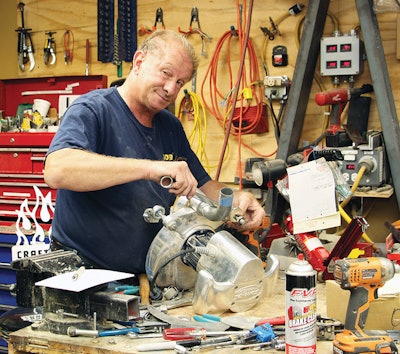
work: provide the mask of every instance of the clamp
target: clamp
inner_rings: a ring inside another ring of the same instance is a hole
[[[45,34],[49,35],[48,36],[45,43],[44,50],[44,61],[45,65],[51,64],[49,65],[51,65],[55,64],[56,60],[56,44],[53,38],[53,34],[57,33],[55,32],[50,31],[45,33]],[[51,56],[51,61],[50,59]]]
[[[144,27],[142,27],[139,31],[139,35],[149,34],[157,30],[157,25],[160,24],[161,24],[162,29],[164,29],[166,28],[164,23],[163,16],[163,11],[161,7],[159,8],[157,8],[156,12],[155,21],[153,26],[151,30]]]

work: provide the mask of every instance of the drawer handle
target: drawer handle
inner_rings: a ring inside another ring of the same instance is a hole
[[[10,138],[10,143],[14,143],[15,141],[15,139],[14,138]]]
[[[14,153],[13,156],[14,158],[18,158],[18,153]]]

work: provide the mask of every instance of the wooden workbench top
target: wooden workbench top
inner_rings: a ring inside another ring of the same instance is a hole
[[[31,326],[10,334],[9,351],[10,354],[38,353],[45,354],[85,353],[86,354],[123,354],[138,353],[136,346],[140,344],[162,341],[163,339],[159,338],[145,339],[134,339],[127,336],[102,337],[98,338],[76,337],[71,337],[64,335],[59,335],[43,331],[33,330]],[[238,315],[243,316],[268,317],[274,317],[284,315],[285,311],[285,281],[282,274],[278,279],[276,285],[273,290],[271,296],[265,298],[256,306],[250,310],[240,313],[226,313],[221,316],[231,316]],[[325,284],[317,283],[317,312],[322,316],[326,316],[325,288]],[[317,341],[317,353],[328,353],[332,352],[332,341]],[[168,314],[172,315],[193,316],[191,306],[169,310]],[[232,353],[232,348],[225,348],[221,349],[202,349],[201,352],[208,353]],[[282,351],[277,351],[270,349],[268,353],[282,353]],[[250,348],[239,352],[254,352]],[[174,351],[162,351],[168,353],[174,353]],[[160,352],[146,352],[149,353],[161,353]]]

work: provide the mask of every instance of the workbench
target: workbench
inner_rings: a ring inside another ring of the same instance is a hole
[[[162,338],[140,339],[133,339],[127,336],[100,337],[98,338],[76,337],[70,337],[66,335],[59,335],[44,331],[35,330],[30,326],[10,334],[9,351],[10,354],[36,353],[47,354],[83,353],[88,354],[96,353],[111,354],[121,354],[138,353],[135,347],[139,344],[160,341],[164,340]],[[220,316],[232,316],[236,315],[258,317],[274,317],[284,315],[285,311],[285,279],[284,274],[280,274],[277,280],[276,285],[270,293],[270,296],[263,299],[254,307],[246,312],[236,313],[225,313]],[[317,312],[322,316],[326,316],[326,305],[325,284],[317,283]],[[168,314],[173,315],[191,316],[194,315],[191,306],[168,310]],[[332,341],[317,341],[317,353],[328,353],[332,352]],[[227,347],[220,349],[202,349],[201,352],[212,353],[232,353],[232,348]],[[282,353],[282,351],[268,350],[269,353]],[[254,352],[251,348],[239,352]],[[165,352],[175,353],[172,350]]]

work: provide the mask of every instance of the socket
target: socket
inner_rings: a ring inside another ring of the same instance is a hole
[[[288,95],[288,91],[290,86],[290,79],[286,76],[266,76],[264,79],[264,94],[267,99],[278,100],[286,100]]]

